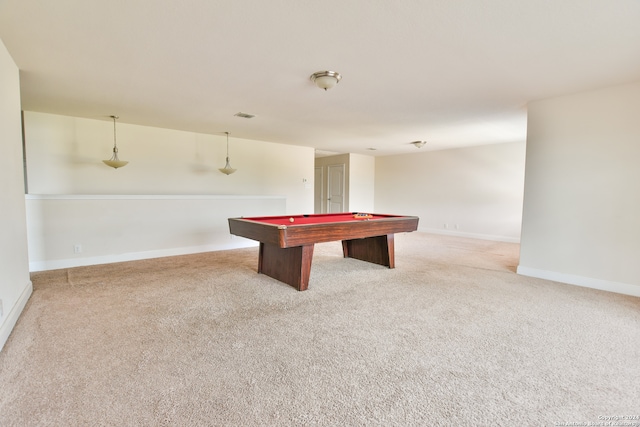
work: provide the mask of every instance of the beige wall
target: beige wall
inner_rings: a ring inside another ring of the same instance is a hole
[[[521,250],[519,273],[559,281],[636,295],[640,296],[640,183],[640,82],[601,90],[533,102],[529,106],[527,154]]]
[[[356,154],[350,154],[349,159],[350,163],[349,168],[349,210],[356,212],[374,212],[374,193],[375,171],[375,157]]]
[[[375,165],[375,211],[392,214],[416,215],[420,217],[419,230],[436,233],[515,242],[519,241],[520,235],[524,178],[525,142],[515,142],[449,150],[418,152],[395,156],[377,157]]]
[[[0,318],[0,350],[8,337],[31,293],[32,289],[29,274],[27,248],[27,234],[25,216],[24,183],[23,179],[19,71],[1,40],[0,43],[0,114],[0,194],[0,299],[2,306]]]
[[[25,111],[25,131],[29,193],[27,204],[29,255],[32,270],[40,270],[233,248],[254,245],[255,242],[240,238],[232,239],[228,229],[227,218],[239,216],[289,214],[313,211],[313,179],[314,149],[230,137],[230,162],[237,172],[228,176],[217,171],[225,165],[226,139],[225,135],[209,135],[117,123],[117,138],[120,158],[130,162],[126,167],[115,170],[104,165],[101,160],[110,157],[113,144],[113,123],[110,119],[94,120]],[[81,252],[75,250],[80,244]]]
[[[275,196],[226,196],[207,195],[194,196],[158,195],[54,195],[38,196],[28,195],[26,200],[29,246],[29,263],[31,271],[49,270],[84,265],[91,265],[254,246],[257,242],[229,234],[228,218],[246,216],[281,215],[286,211],[286,198]]]
[[[125,124],[122,118],[117,122],[117,139],[120,158],[130,162],[126,167],[115,170],[104,165],[101,160],[110,158],[113,145],[113,123],[110,118],[95,120],[25,111],[25,124],[29,194],[191,194],[278,195],[287,197],[287,213],[307,212],[313,203],[313,188],[307,188],[302,180],[313,183],[314,150],[310,148],[241,139],[231,135],[229,141],[231,164],[238,172],[227,176],[218,171],[225,163],[226,139],[224,135],[211,135]]]

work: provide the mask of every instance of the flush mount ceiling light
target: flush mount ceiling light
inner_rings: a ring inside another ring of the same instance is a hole
[[[103,160],[103,163],[115,169],[126,166],[128,163],[128,161],[123,161],[119,160],[118,155],[118,151],[116,141],[116,121],[119,117],[115,115],[109,116],[113,119],[114,127],[114,142],[113,153],[112,157],[108,160]]]
[[[225,133],[227,137],[227,149],[226,164],[224,168],[220,168],[219,171],[227,175],[229,175],[235,172],[236,172],[237,169],[232,168],[230,164],[229,155],[229,132],[225,132]]]
[[[332,71],[320,71],[311,75],[310,78],[319,88],[326,90],[333,88],[341,80],[341,76],[339,73]]]
[[[234,115],[234,116],[247,119],[250,119],[255,117],[255,115],[243,112],[239,112],[235,114]]]
[[[409,143],[413,145],[417,148],[420,148],[424,146],[426,143],[426,141],[412,141],[414,142]]]

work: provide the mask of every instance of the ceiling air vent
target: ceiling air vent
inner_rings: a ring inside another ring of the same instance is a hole
[[[235,116],[243,118],[250,119],[255,117],[255,115],[250,114],[242,112],[239,112],[234,115]]]

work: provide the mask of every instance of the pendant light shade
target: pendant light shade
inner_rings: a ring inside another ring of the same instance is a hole
[[[114,123],[114,142],[113,153],[112,157],[108,160],[103,160],[103,163],[115,169],[126,166],[128,163],[128,161],[123,161],[118,158],[118,152],[116,140],[116,120],[120,117],[113,115],[111,117]]]
[[[230,164],[229,155],[229,132],[225,132],[227,139],[227,147],[226,164],[224,168],[220,168],[219,171],[227,175],[229,175],[235,172],[236,172],[237,169],[232,168]]]

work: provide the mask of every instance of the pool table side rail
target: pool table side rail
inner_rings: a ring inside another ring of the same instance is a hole
[[[406,232],[417,231],[418,217],[412,216],[398,216],[367,221],[361,220],[284,226],[256,222],[249,219],[237,218],[229,218],[230,233],[236,235],[265,243],[277,245],[282,248],[299,246],[333,241],[357,239]]]
[[[228,220],[230,232],[231,234],[265,243],[280,246],[280,234],[278,225],[266,224],[240,218],[229,218]]]

